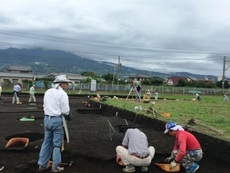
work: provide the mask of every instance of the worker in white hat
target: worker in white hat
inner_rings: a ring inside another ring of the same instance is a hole
[[[65,168],[57,166],[61,163],[61,151],[63,139],[64,132],[62,122],[62,116],[67,116],[70,114],[69,99],[67,93],[65,92],[68,88],[68,83],[72,82],[65,76],[67,75],[60,75],[56,77],[56,78],[53,82],[53,87],[47,90],[44,95],[44,105],[43,103],[45,117],[44,120],[45,134],[44,141],[41,148],[39,155],[38,163],[39,167],[38,172],[43,172],[48,170],[48,163],[52,156],[52,160],[53,162],[51,172],[63,172]]]
[[[196,99],[195,97],[196,101],[200,101],[201,99],[200,95],[198,94],[196,94]]]
[[[199,168],[199,164],[198,166],[197,162],[200,161],[203,156],[203,152],[201,148],[200,144],[194,135],[189,132],[185,131],[182,127],[182,126],[176,124],[176,123],[169,121],[171,122],[166,123],[164,133],[166,133],[173,137],[175,137],[175,145],[172,152],[170,157],[166,158],[165,162],[170,162],[171,160],[170,167],[171,169],[175,167],[179,163],[181,163],[184,168],[186,169],[186,173],[195,173]]]

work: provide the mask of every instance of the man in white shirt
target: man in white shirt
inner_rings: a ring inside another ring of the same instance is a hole
[[[68,83],[72,82],[64,75],[60,75],[56,77],[56,78],[53,82],[52,88],[49,89],[45,92],[44,97],[44,102],[43,106],[45,115],[44,120],[45,134],[44,141],[40,150],[38,163],[39,167],[38,172],[43,172],[48,170],[48,163],[52,156],[52,160],[53,162],[51,172],[63,172],[64,168],[58,166],[61,162],[61,151],[64,133],[63,129],[62,120],[62,116],[67,116],[70,114],[69,99],[67,93],[65,92],[68,88]]]

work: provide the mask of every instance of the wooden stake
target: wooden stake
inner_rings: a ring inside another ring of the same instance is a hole
[[[189,124],[197,124],[208,129],[218,133],[222,134],[224,133],[220,130],[215,128],[202,123],[199,121],[195,119],[190,119],[188,123]]]

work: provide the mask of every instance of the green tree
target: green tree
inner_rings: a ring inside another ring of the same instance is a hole
[[[111,83],[113,80],[113,74],[108,73],[101,76],[101,78],[102,78],[108,82],[109,83]]]
[[[225,81],[224,84],[224,88],[227,89],[230,87],[229,82],[230,81]],[[217,81],[216,84],[216,85],[218,88],[222,88],[222,79],[221,81]]]
[[[83,83],[91,83],[91,79],[92,80],[89,76],[89,78],[85,78],[82,82]]]
[[[150,79],[150,84],[157,86],[159,86],[163,84],[164,83],[164,79],[159,77],[154,77]]]
[[[93,78],[94,79],[100,78],[99,77],[95,72],[85,71],[86,72],[82,72],[81,75],[84,76],[89,76]]]
[[[146,79],[145,79],[141,81],[141,84],[144,85],[150,85],[151,83],[151,81]]]
[[[186,82],[184,80],[180,79],[178,81],[178,85],[176,86],[185,86],[186,84]]]

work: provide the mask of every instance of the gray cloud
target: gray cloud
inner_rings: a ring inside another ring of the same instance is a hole
[[[205,0],[176,0],[172,1],[166,0],[128,0],[124,1],[100,0],[95,1],[91,0],[78,1],[62,0],[21,0],[15,1],[1,0],[0,13],[0,48],[15,47],[42,47],[69,51],[82,56],[100,61],[116,62],[119,55],[121,58],[121,63],[126,66],[152,71],[167,72],[179,72],[183,71],[202,74],[222,75],[223,57],[229,55],[230,33],[230,10],[229,12],[230,1],[222,0],[215,1]],[[227,70],[227,75],[230,74]]]

